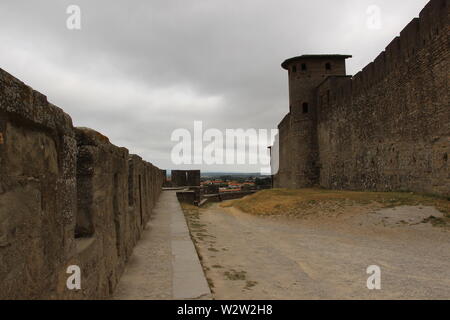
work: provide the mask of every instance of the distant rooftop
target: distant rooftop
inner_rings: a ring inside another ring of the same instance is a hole
[[[326,58],[338,58],[345,59],[353,57],[351,55],[333,54],[306,54],[308,55],[303,55],[290,58],[284,61],[281,66],[285,69],[287,69],[287,65],[295,61],[307,58],[317,58],[321,59]]]

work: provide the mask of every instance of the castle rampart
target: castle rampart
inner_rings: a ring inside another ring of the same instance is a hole
[[[85,128],[74,128],[70,116],[48,102],[46,97],[0,69],[0,299],[46,299],[59,298],[96,299],[109,297],[114,290],[132,250],[147,222],[165,179],[161,170],[109,142],[108,138],[93,130]],[[80,266],[82,275],[82,290],[71,291],[66,287],[67,269],[71,265]]]
[[[319,172],[316,184],[328,188],[366,190],[407,190],[448,195],[450,191],[450,184],[448,155],[450,151],[450,106],[448,85],[449,31],[448,25],[449,7],[449,0],[432,0],[425,7],[418,18],[413,19],[376,59],[353,77],[330,76],[318,86],[315,92],[317,103],[317,125],[315,129],[317,133],[318,164]],[[277,187],[290,187],[290,183],[279,179],[285,170],[284,152],[280,152],[280,174],[275,179]],[[280,130],[280,151],[284,148],[285,134]],[[305,155],[294,153],[293,159],[301,159]]]

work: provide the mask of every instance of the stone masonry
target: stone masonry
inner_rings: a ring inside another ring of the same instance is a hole
[[[100,299],[109,297],[113,292],[136,243],[149,218],[165,179],[162,171],[139,157],[128,153],[127,149],[114,146],[107,137],[91,129],[73,127],[71,118],[59,108],[49,103],[46,97],[0,69],[0,299]],[[67,269],[71,264],[81,267],[82,290],[69,291],[66,286]]]
[[[318,186],[335,189],[390,191],[413,191],[450,196],[450,172],[449,167],[450,139],[449,60],[449,0],[432,0],[425,7],[418,18],[413,19],[376,59],[353,77],[345,75],[345,60],[351,56],[339,55],[306,55],[286,60],[282,65],[289,73],[290,112],[279,125],[280,165],[278,174],[274,176],[274,187],[295,188]]]
[[[174,187],[195,186],[200,186],[200,182],[201,172],[200,170],[172,170],[171,173],[171,178],[172,186]]]

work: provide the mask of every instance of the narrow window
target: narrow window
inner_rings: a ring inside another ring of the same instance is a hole
[[[326,70],[331,70],[331,64],[330,63],[326,63],[325,66]]]
[[[306,71],[307,69],[307,65],[304,63],[301,64],[301,69],[302,71]]]
[[[307,114],[309,111],[309,107],[308,103],[303,103],[302,108],[304,114]]]
[[[297,69],[295,64],[292,68],[292,72],[295,73],[297,72]]]

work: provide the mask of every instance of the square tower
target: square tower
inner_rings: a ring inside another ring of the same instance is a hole
[[[318,148],[317,140],[316,89],[328,76],[346,76],[346,70],[345,60],[351,55],[323,54],[321,55],[304,55],[288,59],[282,63],[282,67],[288,71],[289,81],[289,114],[280,125],[279,151],[280,155],[279,171],[275,178],[275,186],[287,188],[301,188],[314,186],[318,183],[319,177]]]

